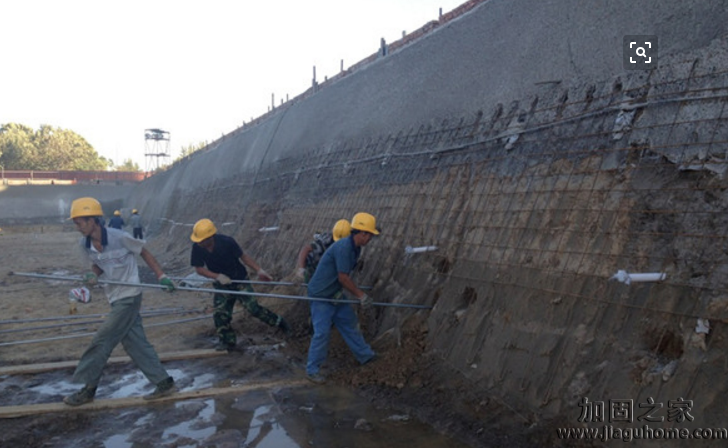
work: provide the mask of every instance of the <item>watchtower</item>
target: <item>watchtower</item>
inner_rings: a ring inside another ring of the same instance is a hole
[[[150,129],[145,129],[145,160],[146,164],[145,168],[145,172],[155,171],[163,165],[163,158],[170,158],[170,133],[161,129],[155,128]]]

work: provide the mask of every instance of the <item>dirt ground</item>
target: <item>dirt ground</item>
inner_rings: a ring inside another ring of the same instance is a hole
[[[92,333],[109,307],[101,290],[93,289],[90,303],[78,303],[76,316],[98,315],[82,319],[48,320],[52,318],[69,317],[69,290],[80,285],[70,282],[31,278],[10,274],[24,272],[65,276],[78,275],[86,271],[74,251],[80,234],[69,228],[47,226],[0,231],[0,320],[0,365],[13,365],[78,360],[91,336],[63,339],[56,338],[82,333]],[[458,384],[456,373],[438,370],[436,360],[425,347],[426,324],[411,322],[401,330],[400,345],[386,335],[377,337],[370,328],[362,328],[381,358],[376,363],[359,367],[335,332],[326,366],[331,384],[348,387],[377,406],[402,410],[429,424],[437,430],[471,446],[532,446],[522,435],[513,433],[512,428],[502,428],[499,416],[508,411],[482,397],[472,396],[465,383]],[[285,343],[282,357],[226,356],[195,361],[214,371],[227,371],[233,377],[241,372],[253,373],[257,370],[263,379],[272,372],[293,370],[302,377],[310,333],[307,302],[266,298],[259,302],[286,316],[293,330],[288,337],[241,312],[237,312],[234,321],[240,347]],[[211,348],[216,340],[210,310],[211,298],[209,293],[181,291],[172,294],[156,289],[145,289],[142,313],[159,313],[144,318],[147,336],[159,353]],[[83,424],[84,417],[70,414],[61,419],[45,416],[0,421],[5,440],[26,440],[26,434],[35,434],[30,446],[41,446],[45,437]],[[164,254],[155,253],[150,243],[150,248],[170,276],[185,276],[192,272],[182,261],[167,259]],[[274,289],[260,287],[258,291],[288,294],[301,294],[294,287],[278,287]],[[152,282],[151,273],[140,259],[142,282]],[[55,337],[53,341],[6,345],[10,343]],[[2,402],[9,396],[19,391],[0,391]],[[194,320],[168,325],[155,324],[187,319]],[[123,348],[118,347],[111,356],[124,356]]]

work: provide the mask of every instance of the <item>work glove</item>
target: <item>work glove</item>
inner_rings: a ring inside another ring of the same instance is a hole
[[[222,285],[228,285],[233,281],[226,275],[221,273],[217,275],[216,280],[216,281]]]
[[[271,276],[262,269],[258,269],[257,273],[259,280],[264,281],[272,281],[273,279]]]
[[[176,288],[174,284],[171,279],[170,279],[165,275],[163,274],[159,279],[159,284],[165,287],[167,292],[171,292],[175,290]]]
[[[363,309],[367,309],[371,307],[373,303],[373,300],[369,295],[365,294],[359,298],[361,305]]]
[[[97,285],[98,283],[98,276],[93,272],[86,272],[83,277],[83,281],[84,285],[91,287]]]
[[[297,268],[293,278],[295,282],[299,283],[303,283],[305,279],[305,268],[301,267]]]

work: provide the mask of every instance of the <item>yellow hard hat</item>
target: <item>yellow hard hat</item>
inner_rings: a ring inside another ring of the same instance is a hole
[[[103,213],[101,205],[98,200],[90,197],[82,197],[84,198],[79,198],[73,201],[71,205],[70,216],[70,220],[79,217],[90,217],[103,216]]]
[[[138,210],[137,209],[133,209],[132,212],[132,214],[137,214],[138,212]]]
[[[379,231],[376,227],[376,220],[374,216],[368,213],[360,212],[355,215],[352,219],[350,228],[371,233],[375,235],[379,235]]]
[[[113,214],[115,215],[113,216],[120,216],[121,214],[119,210],[115,210]]]
[[[198,243],[216,234],[217,230],[213,222],[209,219],[200,219],[194,224],[193,231],[190,237],[191,241]]]
[[[339,240],[339,239],[348,237],[351,233],[351,224],[346,219],[342,219],[337,221],[333,228],[332,233],[334,242]]]

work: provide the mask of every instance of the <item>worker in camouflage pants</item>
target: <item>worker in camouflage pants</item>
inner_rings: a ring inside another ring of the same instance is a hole
[[[191,264],[199,275],[213,279],[213,286],[222,292],[214,292],[214,313],[213,318],[219,339],[216,349],[220,351],[233,351],[236,346],[236,335],[231,326],[233,309],[236,302],[240,301],[250,314],[271,326],[278,327],[287,334],[289,327],[282,317],[259,305],[253,296],[230,294],[222,291],[237,291],[241,289],[253,293],[253,288],[248,284],[243,287],[241,281],[248,280],[247,266],[256,271],[259,279],[263,281],[273,280],[249,255],[245,254],[236,241],[231,237],[217,233],[214,223],[208,219],[201,219],[195,224],[190,238],[193,243],[191,254]]]
[[[321,258],[326,250],[335,242],[342,238],[348,237],[351,232],[351,226],[348,220],[340,219],[334,226],[331,233],[315,233],[313,242],[302,247],[298,254],[296,268],[294,275],[294,280],[299,283],[308,282],[311,278]]]
[[[217,333],[220,342],[218,348],[221,350],[232,350],[236,345],[236,335],[231,325],[233,309],[236,302],[239,301],[250,314],[269,325],[280,327],[287,332],[287,326],[285,321],[275,313],[264,307],[258,304],[254,297],[246,295],[236,295],[220,292],[214,294],[213,298],[214,304],[214,311],[213,318]],[[243,290],[252,293],[254,292],[252,286],[232,283],[224,286],[215,280],[215,289],[236,291]]]

